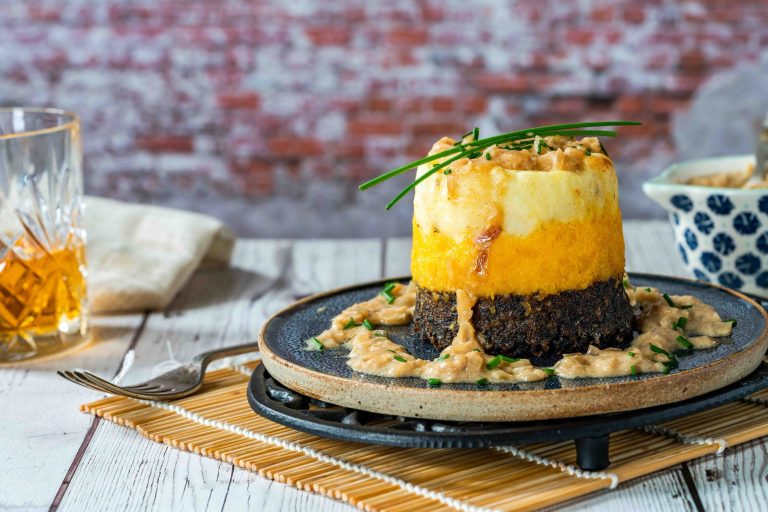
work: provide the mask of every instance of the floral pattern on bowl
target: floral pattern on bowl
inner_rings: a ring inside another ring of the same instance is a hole
[[[768,189],[740,189],[686,185],[682,182],[694,176],[742,170],[755,160],[752,155],[740,155],[685,162],[671,166],[660,175],[643,185],[644,193],[668,211],[675,238],[676,251],[688,271],[696,278],[762,296],[768,296]]]

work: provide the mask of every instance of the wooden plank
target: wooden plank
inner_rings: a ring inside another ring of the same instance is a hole
[[[674,246],[672,229],[667,221],[646,221],[630,220],[624,222],[625,245],[626,251],[626,267],[628,271],[680,276],[687,277],[688,274],[681,262]]]
[[[694,511],[698,510],[692,496],[685,483],[679,466],[673,469],[667,470],[633,480],[619,485],[616,489],[603,491],[547,509],[551,511],[566,512],[582,512],[627,511],[640,510],[648,512]]]
[[[197,272],[166,314],[151,314],[136,347],[136,363],[126,377],[125,382],[147,378],[169,359],[169,344],[175,360],[184,360],[207,348],[254,339],[261,324],[270,314],[286,305],[298,296],[348,284],[379,278],[381,271],[381,245],[380,241],[312,242],[246,241],[237,244],[233,269],[208,269]],[[134,432],[101,422],[61,503],[60,510],[123,510],[127,508],[168,510],[242,508],[251,503],[286,503],[299,509],[306,504],[316,510],[340,510],[336,504],[325,499],[305,496],[299,491],[278,486],[255,484],[259,477],[231,465],[189,454],[184,454],[141,438]],[[250,487],[276,493],[259,498],[250,495]]]
[[[126,351],[143,319],[143,314],[96,318],[92,323],[92,342],[71,352],[37,361],[1,367],[0,372],[0,415],[3,419],[3,430],[0,439],[0,451],[3,455],[3,472],[0,478],[0,509],[47,509],[53,501],[80,447],[93,423],[93,419],[77,413],[79,404],[100,397],[98,392],[65,382],[54,370],[87,367],[106,375],[114,376]]]
[[[381,277],[382,271],[382,242],[378,240],[298,240],[294,242],[292,277],[293,279],[292,288],[296,294],[307,295],[321,291],[351,285]]]
[[[332,499],[319,494],[297,490],[291,486],[262,478],[258,474],[238,468],[235,468],[230,487],[220,512],[239,512],[243,510],[250,510],[264,512],[286,512],[290,511],[301,512],[313,511],[330,512],[352,512],[358,509],[343,502]]]
[[[735,511],[750,510],[761,511],[768,510],[768,440],[763,438],[730,448],[722,456],[712,455],[690,462],[689,468],[705,510],[720,510]]]
[[[386,240],[386,247],[384,265],[384,275],[387,277],[394,277],[410,275],[410,267],[411,237],[407,238],[394,238]]]

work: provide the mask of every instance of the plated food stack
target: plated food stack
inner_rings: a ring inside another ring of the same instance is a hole
[[[482,154],[456,160],[415,187],[413,227],[412,276],[418,287],[413,323],[421,339],[442,350],[453,341],[457,329],[456,290],[464,290],[476,298],[472,319],[480,342],[488,353],[530,359],[535,363],[548,364],[568,352],[585,352],[591,343],[601,348],[626,346],[632,339],[632,310],[623,287],[624,248],[617,179],[612,162],[596,138],[553,137],[537,138],[529,149],[519,149],[495,145],[484,149]],[[445,137],[435,144],[430,154],[444,151],[464,142]],[[445,159],[423,164],[418,171],[420,177]]]

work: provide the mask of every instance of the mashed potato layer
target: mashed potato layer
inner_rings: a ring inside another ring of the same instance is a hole
[[[624,271],[624,245],[616,175],[610,159],[603,154],[568,149],[548,152],[549,165],[541,165],[547,155],[538,156],[518,151],[458,161],[451,165],[449,175],[439,171],[416,187],[414,204],[412,270],[413,278],[421,287],[438,291],[465,290],[476,295],[489,296],[500,294],[544,295],[585,288],[595,282],[622,275]],[[429,170],[431,163],[418,169],[419,176]],[[446,142],[440,140],[432,152],[441,150]],[[538,170],[516,169],[522,164]],[[513,162],[508,153],[515,153]]]

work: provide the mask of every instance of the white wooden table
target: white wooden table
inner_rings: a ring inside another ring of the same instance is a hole
[[[52,359],[0,369],[0,508],[18,510],[179,510],[350,511],[351,506],[269,481],[232,465],[190,454],[144,439],[135,432],[79,413],[78,405],[101,397],[99,393],[67,383],[53,372],[59,368],[85,367],[105,376],[116,376],[128,351],[134,349],[135,359],[123,382],[147,378],[155,366],[174,357],[181,361],[209,348],[255,340],[260,324],[273,312],[304,295],[334,287],[408,273],[409,240],[243,240],[238,243],[231,269],[200,269],[166,312],[94,318],[95,341],[86,349]],[[768,510],[768,442],[764,439],[729,449],[725,456],[711,456],[626,483],[613,491],[594,494],[559,508],[567,510],[642,510],[646,512],[680,510]],[[625,222],[628,270],[684,276],[672,246],[671,231],[665,222]]]

